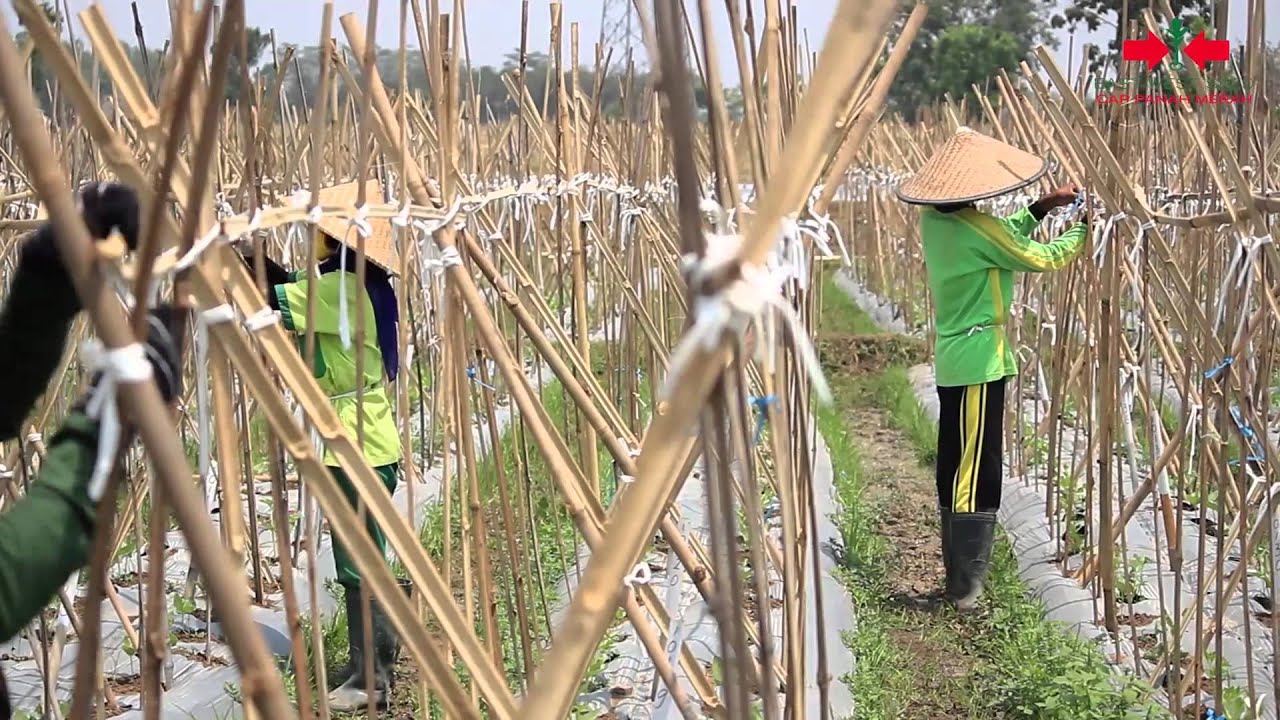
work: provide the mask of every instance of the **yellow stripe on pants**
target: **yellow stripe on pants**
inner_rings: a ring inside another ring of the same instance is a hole
[[[985,414],[987,403],[988,384],[983,383],[980,387],[980,395],[976,404],[977,418],[976,422],[977,434],[973,449],[974,460],[972,472],[972,480],[970,484],[970,496],[968,500],[968,512],[977,511],[977,494],[979,483],[979,473],[981,466],[981,453],[985,440]]]
[[[972,512],[975,504],[974,496],[976,491],[976,472],[978,464],[978,452],[981,427],[982,401],[983,386],[969,386],[964,389],[961,414],[962,454],[953,487],[953,511],[959,513]]]

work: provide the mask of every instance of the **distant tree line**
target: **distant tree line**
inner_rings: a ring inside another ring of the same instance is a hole
[[[272,46],[270,34],[257,27],[248,27],[243,55],[239,49],[233,53],[225,82],[224,99],[232,102],[260,97],[274,87],[278,74],[285,76],[280,89],[287,104],[314,106],[319,92],[321,53],[320,46]],[[522,65],[518,52],[507,53],[501,66],[482,65],[462,69],[460,87],[464,101],[479,99],[479,121],[502,120],[517,113],[519,106],[504,78],[523,85],[538,112],[552,118],[558,111],[557,79],[552,60],[545,52],[528,52]],[[615,55],[599,79],[595,67],[580,66],[576,74],[578,93],[607,116],[641,118],[651,111],[645,98],[651,82],[649,71],[636,67],[627,67]],[[57,113],[69,121],[71,109],[58,100],[58,81],[37,48],[33,53],[29,72],[34,93],[46,113]],[[154,97],[159,93],[167,45],[146,49],[124,42],[131,63]],[[64,39],[64,48],[78,59],[85,81],[100,88],[105,97],[112,87],[107,73],[94,62],[92,48],[78,38],[74,44]],[[431,99],[432,92],[423,61],[415,48],[407,56],[405,83],[411,94]],[[393,92],[401,86],[401,57],[398,49],[379,48],[375,61],[381,79]],[[339,46],[345,63],[353,76],[362,82],[362,62],[347,48]],[[735,87],[724,91],[731,116],[742,116],[742,93]],[[706,114],[707,93],[695,74],[695,100],[700,111]],[[63,19],[52,3],[44,3],[46,16],[61,31]],[[340,102],[349,94],[340,74],[333,78]],[[576,76],[567,66],[559,80],[569,89]],[[20,46],[29,38],[25,29],[15,36]],[[290,48],[293,52],[292,60],[283,64]]]

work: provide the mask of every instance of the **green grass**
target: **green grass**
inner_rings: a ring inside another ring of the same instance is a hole
[[[835,270],[827,269],[821,276],[821,311],[819,319],[819,326],[822,333],[841,334],[877,334],[884,332],[837,286]]]
[[[854,630],[843,634],[843,642],[856,659],[855,671],[842,678],[853,694],[859,718],[893,718],[892,710],[910,690],[909,669],[889,636],[889,629],[897,620],[884,605],[887,549],[884,539],[874,531],[878,513],[866,496],[867,480],[861,455],[838,406],[818,407],[818,425],[828,446],[834,473],[834,483],[839,510],[835,518],[841,541],[841,578],[850,593],[857,612],[857,622]],[[839,386],[849,384],[837,378],[837,398],[848,397]]]

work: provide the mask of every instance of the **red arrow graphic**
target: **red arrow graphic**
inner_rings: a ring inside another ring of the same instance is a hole
[[[1133,61],[1146,62],[1148,71],[1153,68],[1168,54],[1168,47],[1160,38],[1148,32],[1146,38],[1135,40],[1124,40],[1122,47],[1122,58],[1127,61]]]
[[[1190,41],[1184,49],[1185,55],[1203,70],[1207,62],[1218,61],[1228,61],[1230,54],[1230,45],[1228,40],[1209,40],[1205,38],[1205,33],[1202,31]]]

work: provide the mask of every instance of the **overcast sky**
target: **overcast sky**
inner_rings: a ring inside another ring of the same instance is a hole
[[[503,56],[518,45],[521,25],[521,0],[467,0],[465,4],[469,48],[474,64],[501,64]],[[279,43],[316,44],[320,32],[322,0],[258,0],[246,3],[247,23],[266,29],[274,29]],[[613,7],[631,0],[562,0],[567,58],[569,21],[580,23],[580,54],[584,62],[591,63],[601,26],[601,10],[606,1]],[[837,0],[801,0],[797,3],[799,21],[816,53],[824,34]],[[159,47],[169,32],[168,0],[136,0],[149,46]],[[550,0],[530,0],[529,48],[546,52],[549,42]],[[379,46],[398,47],[400,0],[381,0],[377,28]],[[736,84],[737,73],[728,36],[729,29],[723,3],[712,2],[717,11],[716,37],[725,39],[718,43],[721,67],[727,84]],[[131,44],[134,40],[132,13],[129,0],[99,0],[120,37]],[[1249,0],[1229,0],[1231,21],[1228,38],[1235,44],[1243,39],[1246,26],[1244,18]],[[336,18],[347,13],[355,13],[363,19],[368,13],[368,0],[335,0],[335,32],[342,37]],[[1272,43],[1280,42],[1280,0],[1264,0],[1268,11],[1266,38]],[[1106,27],[1095,37],[1079,33],[1074,44],[1077,54],[1083,42],[1103,42],[1115,32]],[[1065,69],[1070,44],[1064,32],[1056,56]],[[93,4],[92,0],[67,0],[73,14]],[[10,2],[3,2],[3,12],[11,30],[16,26]],[[412,25],[409,32],[410,44],[416,44]],[[453,5],[451,0],[440,0],[441,8]],[[763,0],[751,0],[757,8],[763,7]],[[620,49],[615,49],[615,58],[620,58]]]

